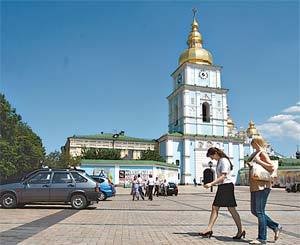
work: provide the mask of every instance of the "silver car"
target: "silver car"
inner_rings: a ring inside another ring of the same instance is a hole
[[[82,209],[86,207],[99,199],[99,188],[98,183],[88,176],[83,170],[73,169],[47,169],[40,169],[30,173],[21,180],[21,182],[9,184],[0,185],[0,203],[3,208],[11,208],[20,207],[30,203],[56,203],[61,202],[66,203],[70,203],[73,208],[78,209]]]

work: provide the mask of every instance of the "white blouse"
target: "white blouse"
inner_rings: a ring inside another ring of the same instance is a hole
[[[224,173],[226,173],[226,176],[223,182],[224,183],[218,183],[221,184],[231,183],[233,182],[232,180],[231,169],[231,165],[228,159],[226,158],[220,158],[218,162],[216,168],[217,178],[218,178]]]

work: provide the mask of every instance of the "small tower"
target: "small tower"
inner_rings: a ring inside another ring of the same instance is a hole
[[[253,121],[252,120],[249,122],[249,126],[247,130],[246,131],[248,137],[251,138],[261,137],[257,130]]]

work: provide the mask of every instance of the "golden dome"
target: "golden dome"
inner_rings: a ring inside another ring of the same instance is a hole
[[[231,130],[235,129],[234,128],[234,124],[233,120],[229,117],[228,116],[227,123],[227,127]]]
[[[248,137],[252,137],[253,139],[253,136],[260,136],[260,133],[259,135],[258,131],[255,126],[254,122],[252,120],[249,122],[249,126],[247,130],[246,129],[247,135]]]
[[[213,59],[211,53],[203,48],[202,47],[202,37],[198,29],[199,26],[195,18],[195,11],[194,13],[194,17],[192,25],[192,29],[188,37],[187,43],[189,47],[189,48],[184,51],[180,56],[179,61],[179,65],[180,65],[186,62],[201,64],[212,65],[213,63]]]

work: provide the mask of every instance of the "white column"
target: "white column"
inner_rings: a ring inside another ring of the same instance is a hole
[[[190,140],[184,138],[183,145],[184,150],[183,148],[184,153],[183,157],[184,163],[183,161],[184,166],[183,181],[183,183],[188,184],[188,183],[192,183],[191,179],[190,166],[191,168],[190,157]]]
[[[172,163],[173,159],[173,140],[169,139],[166,142],[166,159],[167,163]]]
[[[120,168],[119,164],[116,164],[115,167],[115,183],[113,184],[119,184],[119,172]]]
[[[228,142],[228,157],[231,157],[229,158],[233,157],[233,146],[232,142]]]
[[[244,160],[243,161],[244,157],[244,153],[245,155],[244,150],[244,146],[243,144],[239,144],[239,163],[238,170],[242,168],[243,166],[244,168],[243,164]]]

